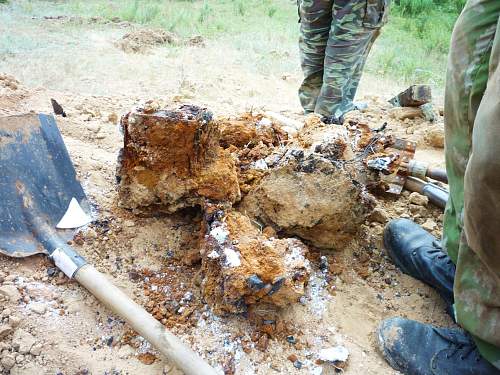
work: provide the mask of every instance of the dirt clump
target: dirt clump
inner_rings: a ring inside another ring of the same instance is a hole
[[[146,53],[153,47],[168,44],[178,44],[180,40],[178,36],[173,33],[158,29],[140,29],[127,33],[119,40],[115,43],[117,47],[128,53]]]
[[[221,202],[234,203],[240,199],[240,193],[234,160],[228,152],[219,146],[219,132],[216,122],[213,121],[211,112],[197,106],[183,106],[176,110],[162,110],[142,108],[129,113],[121,119],[124,133],[124,145],[118,171],[120,202],[126,208],[144,212],[162,211],[172,213],[182,208],[202,205],[206,199]]]
[[[354,151],[347,130],[343,127],[335,127],[327,126],[314,118],[310,118],[296,140],[288,145],[285,154],[260,182],[242,201],[238,209],[256,220],[289,236],[298,236],[315,246],[320,248],[343,249],[355,236],[359,228],[374,207],[373,200],[364,187],[366,168],[354,158]]]
[[[267,238],[254,226],[249,218],[236,211],[225,211],[219,206],[212,206],[205,209],[206,231],[201,251],[202,257],[202,270],[203,274],[202,291],[205,299],[216,313],[239,313],[246,312],[249,306],[260,302],[282,307],[298,301],[300,297],[304,295],[310,272],[309,262],[305,257],[308,251],[307,247],[298,239],[283,239]]]
[[[433,147],[438,148],[444,148],[444,128],[443,124],[437,124],[435,125],[429,126],[425,131],[425,133],[424,138],[427,144]]]

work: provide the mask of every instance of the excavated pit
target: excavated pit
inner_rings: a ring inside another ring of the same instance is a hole
[[[280,126],[261,114],[245,114],[238,118],[221,118],[214,120],[210,111],[194,106],[183,106],[176,110],[160,110],[151,106],[134,110],[123,117],[124,145],[118,169],[119,191],[122,205],[144,216],[161,212],[172,213],[187,207],[201,207],[203,217],[199,239],[199,253],[202,264],[201,292],[205,300],[217,314],[247,312],[251,306],[262,304],[283,307],[296,302],[304,295],[309,278],[308,245],[318,248],[342,250],[352,242],[362,224],[375,206],[366,186],[372,176],[358,152],[372,139],[362,127],[327,126],[314,116],[307,118],[304,128],[291,140]]]

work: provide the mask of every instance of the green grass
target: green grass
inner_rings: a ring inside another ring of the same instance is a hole
[[[100,1],[94,0],[38,1],[20,0],[12,3],[6,7],[16,8],[28,16],[59,15],[79,15],[84,17],[99,16],[110,19],[117,17],[124,20],[150,27],[156,27],[175,32],[181,36],[188,37],[199,33],[207,39],[223,39],[242,50],[247,49],[250,54],[255,54],[264,67],[269,64],[280,67],[298,66],[298,61],[285,61],[296,55],[298,33],[296,1],[286,0],[120,0]],[[374,48],[367,65],[367,70],[375,74],[385,76],[397,81],[427,83],[443,85],[449,42],[453,25],[465,0],[393,0],[390,18]]]

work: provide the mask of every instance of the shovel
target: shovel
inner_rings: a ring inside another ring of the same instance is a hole
[[[40,253],[48,255],[59,269],[69,277],[75,279],[104,304],[127,322],[130,326],[187,375],[217,374],[217,372],[160,323],[81,257],[67,242],[74,235],[74,228],[87,224],[90,220],[88,202],[81,186],[76,179],[76,174],[60,133],[53,117],[49,115],[29,113],[25,115],[0,117],[0,253],[13,257],[24,257]]]

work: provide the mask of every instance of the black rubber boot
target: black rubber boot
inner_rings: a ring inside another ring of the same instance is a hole
[[[410,320],[399,318],[393,318],[382,321],[378,331],[379,347],[384,357],[392,367],[406,375],[499,375],[500,371],[484,359],[479,353],[476,346],[470,336],[461,329],[454,329],[438,328]]]
[[[453,310],[452,306],[454,301],[453,292],[453,286],[455,271],[455,266],[447,254],[443,252],[439,242],[436,238],[423,229],[417,224],[410,220],[406,219],[397,219],[389,222],[384,231],[384,246],[387,252],[397,266],[405,273],[426,283],[435,288],[447,304],[447,311],[453,317]]]

